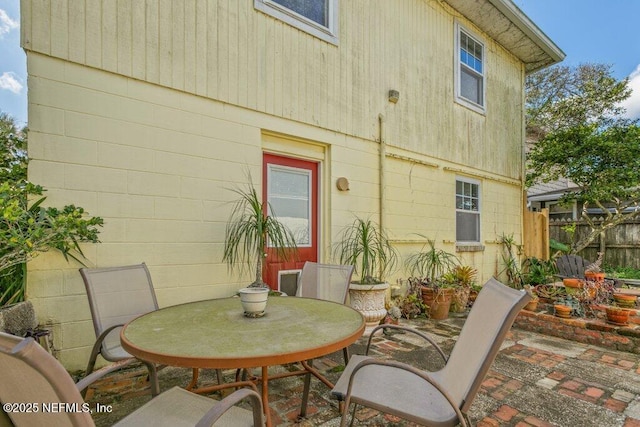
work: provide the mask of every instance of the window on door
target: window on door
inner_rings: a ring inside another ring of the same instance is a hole
[[[459,25],[457,28],[457,80],[456,84],[457,90],[457,100],[473,109],[483,112],[485,107],[484,94],[485,67],[484,48],[483,44],[461,27]]]
[[[476,181],[460,178],[456,180],[456,241],[459,243],[480,243],[480,184]]]
[[[283,21],[297,28],[313,35],[321,39],[337,45],[337,34],[338,0],[254,0],[254,8]]]
[[[311,215],[312,211],[312,178],[310,170],[294,168],[280,165],[268,164],[268,178],[267,199],[272,210],[271,215],[277,216],[278,220],[282,223],[293,233],[298,247],[308,247],[312,245]]]

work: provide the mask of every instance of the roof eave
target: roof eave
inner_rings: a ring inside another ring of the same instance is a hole
[[[526,73],[531,73],[562,61],[566,55],[557,45],[510,0],[443,0],[447,3],[510,52],[523,62]]]

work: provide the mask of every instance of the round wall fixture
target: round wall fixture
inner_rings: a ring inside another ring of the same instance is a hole
[[[344,177],[337,178],[336,185],[339,191],[348,191],[349,189],[349,183],[348,179]]]

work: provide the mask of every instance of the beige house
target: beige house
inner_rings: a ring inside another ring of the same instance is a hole
[[[311,3],[286,0],[231,0],[49,1],[21,0],[22,40],[28,63],[30,179],[47,187],[50,205],[73,203],[106,220],[99,244],[85,246],[88,265],[102,267],[147,262],[161,307],[188,301],[233,295],[249,278],[232,276],[221,259],[225,226],[235,195],[230,189],[248,181],[247,173],[283,216],[303,228],[301,245],[318,261],[331,262],[331,248],[341,228],[357,216],[381,223],[403,255],[422,248],[425,235],[479,270],[482,281],[501,270],[499,237],[506,233],[521,242],[523,209],[524,75],[562,60],[565,54],[509,0],[319,0]],[[42,322],[52,326],[59,359],[70,369],[84,368],[94,338],[86,294],[77,267],[53,252],[29,262],[28,294]],[[389,281],[407,276],[400,268]]]

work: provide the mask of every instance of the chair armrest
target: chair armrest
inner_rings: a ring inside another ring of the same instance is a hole
[[[401,330],[405,332],[409,332],[417,335],[421,337],[434,347],[442,357],[445,363],[448,361],[448,358],[444,352],[438,344],[430,337],[426,334],[422,332],[415,329],[400,325],[395,325],[386,324],[375,327],[371,332],[367,344],[365,355],[368,355],[369,349],[374,335],[378,330],[385,329],[390,329]]]
[[[91,356],[93,356],[89,359],[93,359],[94,354],[96,356],[101,353],[101,347],[103,342],[107,335],[115,329],[124,326],[124,324],[117,324],[110,327],[104,330],[96,339],[92,348]],[[90,364],[91,370],[94,367]]]
[[[368,365],[375,365],[391,367],[407,371],[421,378],[433,386],[447,401],[455,412],[462,427],[467,427],[468,425],[465,418],[460,409],[455,403],[451,395],[434,379],[430,376],[428,372],[420,370],[408,364],[396,361],[373,359],[367,359],[360,362],[354,369],[349,380],[349,384],[345,400],[345,407],[348,408],[350,404],[351,394],[354,378],[358,375],[358,371]]]
[[[103,331],[96,339],[96,341],[94,345],[94,349],[97,345],[98,349],[102,344],[102,343],[108,334],[114,330],[114,329],[123,327],[124,323],[120,324],[113,325]]]
[[[130,364],[137,360],[132,357],[130,358],[121,360],[117,362],[112,363],[98,370],[94,371],[89,375],[83,378],[76,383],[76,388],[81,392],[89,386],[96,381],[100,379],[104,376],[112,372],[120,369]]]
[[[243,389],[239,389],[220,401],[203,416],[196,425],[196,427],[211,427],[226,411],[239,402],[245,399],[249,398],[252,408],[254,426],[264,426],[262,402],[259,394],[250,389],[245,388]]]

